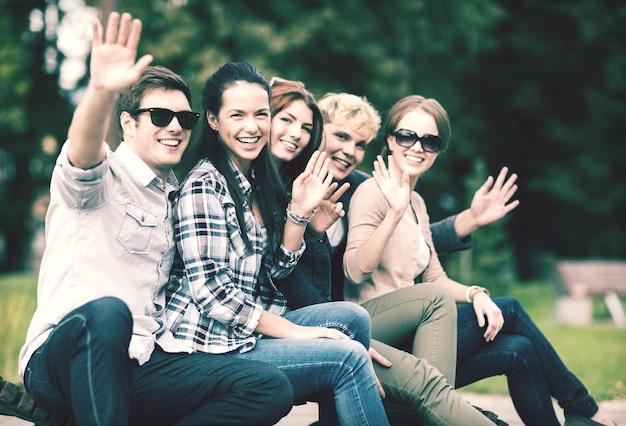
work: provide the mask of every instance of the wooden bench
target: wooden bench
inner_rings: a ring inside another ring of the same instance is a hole
[[[71,417],[54,412],[48,408],[39,404],[21,387],[5,380],[0,375],[0,414],[17,417],[30,422],[37,426],[73,426],[74,423]]]
[[[604,300],[615,324],[621,327],[626,327],[626,317],[619,296],[626,296],[626,260],[608,260],[586,259],[582,260],[564,259],[556,262],[555,267],[560,285],[569,295],[573,299],[583,300],[586,296],[604,296]]]

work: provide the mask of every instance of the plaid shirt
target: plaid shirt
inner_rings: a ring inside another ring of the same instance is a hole
[[[259,335],[255,331],[263,309],[282,316],[286,310],[286,300],[273,284],[272,277],[281,278],[289,274],[296,264],[305,248],[304,242],[297,252],[286,250],[282,245],[273,252],[263,249],[266,245],[266,232],[256,219],[247,201],[244,206],[245,227],[253,250],[246,250],[234,203],[224,178],[209,161],[203,160],[193,169],[182,184],[173,204],[174,209],[175,237],[184,268],[184,278],[173,277],[170,281],[166,311],[168,326],[175,336],[197,351],[213,353],[224,353],[236,350],[245,352],[253,348]],[[252,189],[251,183],[230,163],[238,176],[239,188],[248,200]]]

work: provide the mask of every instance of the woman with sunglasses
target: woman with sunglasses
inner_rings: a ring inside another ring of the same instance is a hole
[[[202,93],[203,119],[195,136],[203,157],[183,181],[179,193],[173,203],[176,241],[184,269],[184,278],[171,280],[167,309],[168,326],[176,337],[192,350],[269,363],[285,372],[292,384],[295,401],[320,392],[333,393],[335,403],[324,417],[327,424],[366,425],[388,425],[368,353],[370,330],[367,312],[354,304],[343,302],[313,306],[287,312],[285,300],[272,281],[291,272],[304,249],[303,235],[316,207],[327,192],[332,180],[325,155],[316,151],[292,183],[289,202],[276,170],[268,148],[271,124],[269,82],[258,69],[247,63],[226,63],[207,79]]]
[[[390,395],[385,395],[385,409],[398,420],[398,410],[402,408],[401,415],[413,424],[422,416],[430,425],[470,424],[475,425],[493,425],[492,421],[461,398],[448,383],[440,372],[423,359],[417,359],[403,352],[373,340],[370,349],[377,361],[374,365],[377,373],[382,372],[380,379],[382,387],[390,390]],[[313,95],[307,90],[302,82],[275,78],[272,81],[272,92],[271,105],[273,113],[270,145],[272,154],[279,167],[287,189],[302,171],[311,155],[320,146],[323,115]],[[343,214],[343,205],[337,201],[350,185],[345,184],[335,191],[336,184],[330,190],[327,198],[318,209],[314,219],[307,227],[305,238],[307,249],[294,269],[286,278],[276,280],[277,287],[284,294],[291,309],[296,309],[330,301],[331,258],[328,249],[320,240],[326,228]],[[370,116],[362,111],[365,101],[360,98],[350,96],[350,101],[356,98],[356,102],[348,102],[345,111],[350,120],[367,120]],[[396,382],[387,382],[389,363],[379,355],[378,350],[394,360],[392,368],[396,365],[404,371],[403,389],[399,390]],[[325,395],[317,395],[316,399],[320,407],[320,424],[326,424],[323,406],[328,403]],[[399,398],[412,408],[406,410],[402,407],[392,406],[388,402]],[[379,369],[378,362],[385,365]]]
[[[565,410],[566,425],[610,425],[614,423],[598,407],[583,385],[565,366],[548,341],[515,299],[508,297],[490,299],[487,289],[477,286],[466,286],[447,277],[438,259],[429,228],[429,219],[423,199],[414,190],[420,176],[429,170],[440,152],[447,148],[451,132],[447,113],[437,101],[419,96],[408,96],[397,102],[390,111],[384,129],[385,148],[375,162],[373,176],[356,190],[351,202],[347,248],[344,256],[345,292],[346,299],[358,302],[369,311],[372,319],[372,338],[409,350],[429,360],[443,372],[451,383],[455,383],[456,349],[458,337],[458,363],[456,386],[461,387],[486,377],[502,374],[507,376],[512,399],[520,417],[528,425],[559,425],[551,400],[553,396]],[[421,291],[427,296],[427,287],[439,287],[446,296],[443,311],[446,316],[454,316],[454,302],[468,302],[458,311],[458,333],[450,328],[449,321],[439,321],[431,310],[415,311],[407,301]],[[382,158],[388,156],[388,167]],[[416,322],[419,326],[416,333],[413,326]]]

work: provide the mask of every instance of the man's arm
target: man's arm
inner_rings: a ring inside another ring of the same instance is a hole
[[[455,222],[457,218],[457,214],[437,222],[431,224],[430,227],[436,252],[440,256],[467,249],[471,247],[472,240],[471,235],[466,236],[462,238],[457,234],[455,227]]]
[[[102,40],[99,22],[95,21],[92,25],[93,37],[90,65],[90,79],[84,96],[74,113],[68,134],[68,158],[74,166],[84,169],[93,167],[101,162],[105,155],[103,142],[107,132],[111,115],[119,92],[137,80],[153,59],[151,55],[146,55],[136,62],[136,54],[141,32],[141,20],[131,18],[131,14],[114,12],[109,15],[104,41]]]

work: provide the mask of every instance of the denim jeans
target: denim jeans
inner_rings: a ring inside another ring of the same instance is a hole
[[[322,326],[339,329],[352,338],[351,340],[313,339],[285,339],[259,338],[253,350],[243,353],[233,352],[221,356],[268,362],[286,373],[291,382],[296,400],[316,394],[333,392],[337,419],[326,413],[320,413],[320,423],[327,424],[338,422],[343,425],[384,425],[388,424],[380,396],[377,390],[373,368],[367,350],[370,339],[370,321],[367,312],[358,305],[348,302],[331,302],[306,307],[285,313],[285,318],[297,324],[305,326]]]
[[[132,331],[132,316],[127,306],[117,298],[105,297],[88,303],[67,314],[55,327],[48,339],[31,357],[24,376],[25,387],[38,402],[60,411],[71,412],[77,425],[175,424],[186,425],[219,424],[247,424],[272,425],[289,412],[292,404],[292,387],[283,372],[267,364],[227,359],[215,355],[196,353],[167,354],[157,347],[148,362],[141,366],[128,357],[128,347]]]
[[[475,313],[471,305],[466,305],[458,309],[458,362],[456,386],[460,388],[484,378],[502,374],[507,376],[509,391],[515,407],[520,417],[526,425],[559,425],[552,404],[551,397],[555,398],[564,410],[565,417],[591,417],[597,412],[598,406],[577,377],[567,369],[554,349],[517,300],[510,297],[501,297],[493,299],[502,311],[504,318],[504,326],[493,342],[485,342],[483,337],[484,329],[478,327]]]

